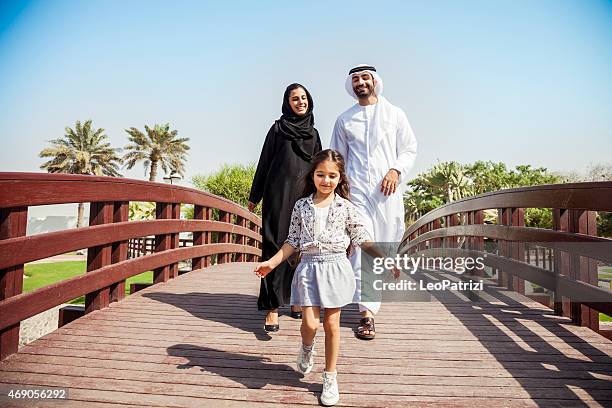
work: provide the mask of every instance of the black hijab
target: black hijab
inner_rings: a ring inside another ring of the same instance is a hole
[[[276,122],[276,130],[286,140],[291,141],[292,149],[295,153],[305,161],[310,162],[312,158],[312,152],[305,152],[302,148],[301,141],[311,139],[318,136],[318,132],[314,127],[313,100],[307,89],[303,86],[297,83],[293,83],[287,87],[284,93],[282,109],[282,116]],[[301,88],[305,91],[308,102],[308,108],[306,113],[301,116],[297,115],[292,109],[289,102],[289,96],[291,92],[297,88]]]

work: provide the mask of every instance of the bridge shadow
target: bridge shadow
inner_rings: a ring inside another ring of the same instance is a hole
[[[484,294],[504,305],[492,304],[477,292],[432,292],[433,298],[444,306],[477,340],[478,348],[486,350],[485,360],[492,357],[493,365],[483,360],[483,368],[499,368],[505,370],[525,393],[515,398],[531,398],[536,406],[566,405],[580,407],[590,406],[595,402],[603,406],[612,406],[612,359],[604,352],[566,327],[571,324],[570,320],[557,318],[551,310],[527,309],[525,305],[508,295],[505,289],[486,284]],[[260,388],[271,385],[305,388],[316,394],[320,389],[320,385],[303,383],[300,375],[289,365],[275,363],[264,357],[187,344],[177,344],[168,348],[168,355],[185,358],[188,362],[177,368],[199,367],[203,371],[223,376],[248,388]],[[257,340],[268,341],[273,338],[263,330],[263,313],[256,309],[256,296],[243,294],[194,292],[184,294],[162,293],[146,293],[141,296],[180,308],[200,319],[222,323],[253,335]],[[354,328],[359,319],[359,313],[355,304],[343,308],[341,323],[343,327]],[[412,275],[413,280],[427,282],[448,278],[448,274],[428,272]],[[281,333],[285,330],[293,330],[297,342],[299,334],[296,323],[292,328],[281,328]],[[491,396],[500,387],[491,386]],[[465,360],[471,362],[471,357],[466,355]],[[583,398],[592,399],[590,403]]]
[[[177,369],[188,369],[192,367],[199,367],[201,372],[211,373],[224,377],[251,389],[260,389],[268,385],[287,387],[303,388],[318,396],[320,392],[320,384],[303,382],[304,376],[292,367],[286,364],[272,363],[270,359],[264,357],[225,351],[207,347],[188,344],[177,344],[167,348],[168,356],[178,357],[186,359],[186,363],[178,365]]]
[[[538,406],[550,406],[549,400],[564,400],[572,407],[587,407],[592,405],[579,397],[589,397],[603,406],[612,406],[612,358],[587,341],[568,330],[565,325],[571,324],[568,318],[559,320],[552,310],[541,310],[531,309],[530,313],[524,313],[526,306],[505,293],[507,289],[485,284],[485,294],[506,305],[495,305],[482,298],[479,293],[467,291],[460,294],[448,291],[442,292],[431,292],[433,298],[438,301],[467,328],[496,360],[514,379]],[[545,329],[569,349],[584,356],[584,359],[569,356],[548,341],[529,327],[524,322],[532,322],[541,330]],[[434,282],[438,279],[447,279],[448,275],[442,273],[436,277],[436,273],[420,271],[411,277],[416,281]],[[487,306],[487,310],[482,309],[482,313],[466,313],[466,304],[476,308]],[[551,316],[550,321],[544,323],[542,316]]]
[[[178,370],[199,367],[201,372],[214,374],[228,379],[250,389],[261,389],[268,385],[306,389],[316,396],[320,394],[321,384],[303,382],[304,375],[296,371],[293,366],[282,363],[275,363],[269,358],[256,354],[257,344],[243,346],[246,350],[251,349],[253,353],[242,353],[193,344],[180,343],[167,348],[168,356],[179,357],[187,361],[177,366]],[[264,312],[257,310],[257,296],[235,293],[219,293],[193,292],[180,294],[161,292],[145,293],[142,296],[183,310],[200,319],[224,324],[251,335],[258,341],[268,342],[274,338],[263,330]],[[209,327],[213,335],[215,329]],[[241,347],[234,344],[229,347]]]
[[[170,304],[187,312],[200,319],[218,322],[252,334],[259,341],[270,341],[273,337],[263,329],[264,311],[257,310],[257,296],[233,293],[217,293],[195,292],[180,294],[161,292],[145,293],[141,296],[160,302]],[[357,304],[350,304],[342,308],[341,321],[341,327],[347,327],[354,330],[361,318]],[[323,310],[321,313],[321,325],[318,332],[322,333]],[[288,329],[284,328],[281,320],[281,333]],[[279,312],[279,317],[284,314],[282,308]],[[296,331],[299,336],[299,321]],[[287,315],[290,310],[287,306]]]
[[[180,294],[161,292],[145,293],[141,296],[163,303],[168,304],[183,310],[200,319],[221,323],[252,334],[259,341],[271,341],[273,337],[263,329],[263,324],[265,315],[263,311],[257,311],[257,296],[234,293],[217,293],[195,292]]]

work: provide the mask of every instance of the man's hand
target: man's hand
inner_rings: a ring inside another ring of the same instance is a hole
[[[254,212],[255,209],[257,205],[256,204],[249,201],[248,204],[248,209],[250,212]]]
[[[383,179],[381,183],[381,191],[386,197],[396,192],[400,174],[396,169],[390,169]]]
[[[401,272],[395,265],[391,271],[391,272],[395,280],[396,278],[396,281],[399,277]]]
[[[263,278],[274,269],[271,265],[271,261],[266,261],[257,265],[254,271],[255,275],[259,277],[259,278]]]

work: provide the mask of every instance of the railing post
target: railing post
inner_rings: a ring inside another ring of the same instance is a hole
[[[569,263],[570,269],[569,277],[573,279],[598,286],[597,261],[570,253]],[[569,228],[570,232],[597,236],[596,213],[592,211],[578,210],[569,210]],[[599,331],[599,315],[597,311],[581,304],[580,302],[571,302],[570,311],[570,317],[575,324],[588,327],[595,331]]]
[[[258,241],[256,239],[252,238],[248,238],[247,241],[247,245],[248,245],[254,248],[257,248]],[[254,222],[250,221],[248,221],[247,225],[250,230],[256,232],[257,230],[257,226]],[[257,260],[257,256],[254,254],[248,254],[247,257],[247,261],[250,262],[254,262]]]
[[[112,256],[113,244],[106,244],[87,249],[87,272],[93,271],[101,268],[110,265],[112,261]],[[90,206],[89,226],[112,223],[114,214],[114,202],[92,202]],[[102,309],[108,306],[110,302],[110,288],[106,287],[90,293],[86,294],[85,299],[85,314],[93,311]]]
[[[484,241],[484,236],[473,236],[472,239],[472,249],[476,251],[485,252]],[[484,210],[478,210],[473,212],[472,213],[472,224],[477,225],[484,225]],[[476,276],[484,277],[486,274],[484,270],[477,270]]]
[[[204,233],[204,244],[208,244],[212,243],[212,232],[208,231],[209,232]],[[212,220],[212,209],[207,207],[204,212],[204,216],[205,220]],[[212,257],[213,256],[209,255],[205,257],[203,266],[206,267],[210,266],[212,263]]]
[[[463,221],[461,225],[468,226],[473,224],[473,211],[467,211],[469,212],[464,212],[462,217]],[[464,235],[465,243],[464,248],[470,250],[474,249],[473,248],[473,236],[469,235]]]
[[[219,221],[226,223],[230,223],[231,218],[231,214],[227,212],[221,211],[219,213]],[[218,243],[230,243],[230,234],[226,232],[221,232],[223,233],[219,233],[219,238]],[[218,259],[217,263],[225,263],[229,262],[230,253],[223,253],[218,255]]]
[[[256,248],[261,250],[262,248],[262,242],[260,242],[256,240],[255,242],[255,246]],[[261,227],[255,224],[255,228],[254,229],[257,234],[261,234]],[[262,256],[260,255],[255,255],[255,261],[259,262],[262,260]]]
[[[247,221],[245,218],[241,217],[237,217],[237,224],[242,227],[245,228],[247,227]],[[237,235],[239,235],[239,237],[237,241],[238,244],[244,246],[247,244],[246,236],[242,235],[242,233]],[[244,253],[240,253],[237,258],[237,262],[244,262],[246,261],[246,257]]]
[[[512,208],[510,211],[510,226],[523,227],[524,225],[524,208]],[[512,258],[520,261],[524,261],[524,243],[516,241],[510,243],[510,248],[511,252],[510,254]],[[513,275],[511,278],[512,284],[512,288],[517,292],[521,294],[525,293],[525,280]]]
[[[181,203],[172,203],[171,206],[171,218],[178,220],[180,219],[180,213]],[[170,233],[171,239],[171,249],[178,249],[180,244],[179,239],[179,233]],[[170,265],[170,271],[169,269],[170,278],[174,278],[178,277],[179,263],[177,262]]]
[[[111,263],[117,263],[127,260],[128,256],[128,241],[122,241],[113,244],[112,248]],[[114,207],[113,222],[124,222],[128,221],[129,215],[129,202],[114,202]],[[125,281],[121,281],[111,286],[110,291],[110,302],[121,301],[125,296]]]
[[[170,249],[172,244],[171,234],[155,235],[155,252],[161,252]],[[161,267],[154,270],[153,283],[155,284],[165,282],[170,279],[170,264],[165,266]],[[156,219],[168,219],[172,217],[172,204],[168,203],[156,203]]]
[[[441,222],[439,218],[436,218],[432,223],[432,229],[435,230],[440,229],[441,227]],[[441,238],[434,238],[432,241],[432,246],[435,248],[440,248],[441,246]]]
[[[419,251],[424,251],[422,250],[426,249],[426,243],[427,242],[423,241],[419,243],[418,246]],[[424,225],[419,228],[419,236],[425,234],[427,226],[425,225]]]
[[[444,217],[445,219],[445,226],[446,228],[450,227],[457,226],[457,216],[456,214],[452,214]],[[456,244],[457,240],[456,237],[452,236],[453,237],[444,237],[443,239],[443,243],[445,248],[456,248]]]
[[[508,274],[502,270],[498,268],[498,286],[507,288],[512,290],[512,280]],[[510,225],[510,208],[502,208],[498,210],[498,225]],[[505,257],[509,256],[509,252],[508,242],[505,240],[498,240],[498,252],[500,256]]]
[[[205,207],[198,205],[194,205],[194,220],[203,220],[205,216]],[[204,232],[200,231],[196,232],[193,232],[193,243],[194,247],[196,246],[200,246],[204,244]],[[196,257],[192,259],[192,270],[197,270],[203,268],[203,257]]]
[[[553,268],[555,276],[562,275],[569,276],[569,254],[554,248],[553,255]],[[565,209],[553,209],[553,229],[557,231],[569,232],[569,211]],[[570,307],[569,301],[558,293],[558,291],[554,291],[554,311],[556,315],[570,317],[569,311]]]
[[[26,235],[28,207],[16,207],[14,208],[6,208],[0,209],[0,240],[14,238]],[[22,293],[24,268],[23,264],[0,270],[0,301],[17,295]],[[0,331],[0,361],[18,351],[19,340],[20,322]]]

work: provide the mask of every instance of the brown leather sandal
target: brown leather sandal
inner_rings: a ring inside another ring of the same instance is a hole
[[[373,317],[365,317],[360,320],[360,324],[357,328],[355,332],[355,336],[360,339],[365,340],[371,340],[375,338],[375,326]],[[370,332],[369,334],[365,334],[366,330]]]

